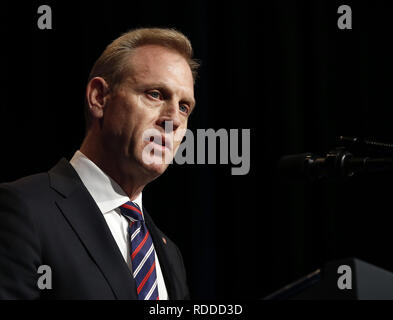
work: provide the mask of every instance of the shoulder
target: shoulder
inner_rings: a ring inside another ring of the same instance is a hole
[[[31,192],[35,193],[36,188],[41,188],[49,185],[49,178],[47,172],[42,172],[44,173],[40,173],[24,177],[17,180],[11,182],[1,183],[0,188],[2,190],[6,190],[10,192],[18,193],[26,195]]]
[[[34,226],[33,230],[36,229],[37,223],[35,218],[33,212],[42,212],[42,210],[34,210],[41,207],[38,203],[43,203],[48,200],[49,181],[47,172],[37,174],[25,177],[12,182],[4,183],[0,183],[0,221],[4,227],[7,223],[11,229],[17,229],[24,225]]]
[[[53,210],[56,200],[62,197],[60,193],[53,188],[53,173],[51,179],[51,172],[53,167],[50,171],[35,174],[27,176],[11,182],[1,183],[0,186],[0,216],[3,217],[8,213],[13,212],[13,216],[19,216],[27,218],[27,216],[34,217],[38,219],[43,217]],[[65,180],[62,176],[56,176],[56,180]],[[54,167],[54,168],[58,167],[60,162]]]
[[[10,198],[16,198],[32,206],[39,205],[43,203],[48,203],[53,198],[58,198],[63,190],[64,189],[63,185],[67,186],[71,190],[78,180],[78,178],[76,173],[66,159],[62,158],[56,165],[47,172],[43,172],[27,176],[14,181],[0,184],[0,201],[4,201]]]
[[[47,196],[50,189],[48,173],[39,173],[22,178],[12,182],[4,183],[0,183],[0,202],[17,201],[21,203],[28,203],[32,204],[38,201],[46,199]]]

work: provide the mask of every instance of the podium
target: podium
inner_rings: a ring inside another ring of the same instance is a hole
[[[393,273],[385,270],[356,258],[348,258],[327,263],[323,269],[319,269],[291,284],[283,288],[264,298],[264,300],[393,300]]]

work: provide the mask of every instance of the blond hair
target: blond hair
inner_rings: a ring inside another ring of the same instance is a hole
[[[95,63],[89,75],[88,82],[95,77],[103,77],[112,90],[121,83],[125,74],[129,67],[127,60],[132,52],[139,47],[150,44],[154,44],[166,47],[175,50],[185,58],[190,67],[195,82],[197,75],[197,70],[199,66],[199,62],[193,58],[193,51],[192,46],[188,38],[183,34],[175,29],[159,28],[138,28],[127,32],[122,35],[109,44]],[[91,122],[91,117],[87,102],[86,103],[85,112],[86,124],[87,130],[90,126]]]

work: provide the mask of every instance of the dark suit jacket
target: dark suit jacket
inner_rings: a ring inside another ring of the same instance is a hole
[[[33,175],[14,182],[0,185],[0,299],[137,299],[135,282],[102,214],[72,166],[63,158],[50,172]],[[145,221],[151,234],[167,288],[169,299],[189,299],[185,270],[181,254],[176,245],[158,229],[144,207]],[[40,265],[49,265],[52,273],[52,289],[39,289],[36,282],[43,274],[36,273]],[[163,238],[167,239],[165,244]]]

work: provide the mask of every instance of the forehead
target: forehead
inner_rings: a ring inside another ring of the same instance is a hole
[[[172,89],[184,91],[185,94],[193,96],[193,90],[194,84],[191,70],[185,58],[173,49],[171,49],[157,45],[145,45],[135,49],[135,51],[128,57],[129,73],[125,76],[134,82],[141,84],[155,82],[165,84]]]

